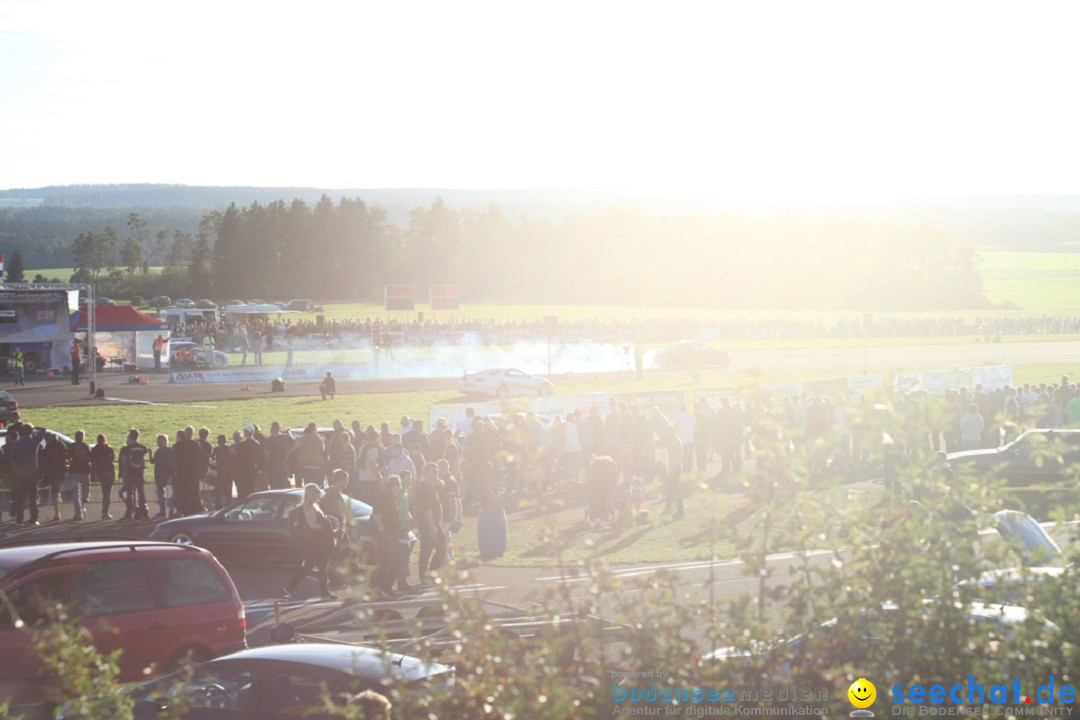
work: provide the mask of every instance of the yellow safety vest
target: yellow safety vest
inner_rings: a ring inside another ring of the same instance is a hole
[[[21,369],[23,366],[23,361],[24,355],[21,351],[13,354],[12,358],[13,362],[13,367],[16,369]]]

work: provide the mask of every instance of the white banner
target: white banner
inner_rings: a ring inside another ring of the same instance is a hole
[[[293,379],[319,378],[325,376],[325,371],[301,367],[287,368],[265,368],[258,366],[251,366],[233,369],[175,372],[170,375],[170,383],[186,384],[191,383],[212,383],[262,381],[269,381],[281,377],[287,381]]]
[[[879,376],[853,376],[847,378],[848,394],[853,401],[859,401],[865,395],[876,391],[883,387],[885,382],[883,377]]]
[[[1001,365],[997,366],[987,366],[972,369],[972,387],[977,384],[982,384],[984,390],[995,390],[1014,385],[1013,374],[1013,367],[1010,365]]]

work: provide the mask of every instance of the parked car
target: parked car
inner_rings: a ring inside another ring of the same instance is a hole
[[[38,673],[44,668],[35,645],[41,629],[54,621],[55,606],[65,606],[89,632],[97,649],[106,654],[121,649],[119,681],[133,682],[161,672],[172,672],[185,660],[203,661],[245,648],[246,619],[243,606],[231,578],[212,554],[199,548],[165,543],[134,541],[59,542],[0,546],[0,595],[7,601],[0,603],[0,698],[11,699],[14,705],[43,703],[56,680]]]
[[[228,301],[228,305],[247,305],[244,301],[236,299],[235,299]]]
[[[476,371],[466,369],[459,383],[459,390],[465,395],[483,395],[504,398],[515,396],[544,396],[554,392],[554,384],[546,378],[529,375],[517,369],[496,368]]]
[[[288,513],[303,500],[303,487],[286,490],[273,490],[254,493],[218,511],[165,521],[157,525],[150,535],[150,539],[206,548],[223,560],[289,567],[297,565],[301,562],[301,548],[288,529]],[[375,542],[370,526],[372,510],[371,505],[349,498],[352,514],[350,535],[361,557],[369,557]]]
[[[452,667],[397,653],[389,655],[378,649],[353,645],[318,643],[303,643],[268,646],[247,650],[201,664],[189,671],[183,671],[142,684],[126,691],[135,702],[134,713],[136,720],[156,720],[163,711],[180,709],[180,714],[168,716],[183,720],[306,718],[325,720],[339,716],[331,715],[324,709],[327,697],[342,706],[356,693],[371,690],[386,695],[396,686],[424,683],[435,684],[443,692],[453,686],[454,676]],[[56,717],[61,720],[77,717],[66,706]]]
[[[171,306],[172,304],[172,300],[169,296],[160,295],[152,298],[148,301],[148,306],[158,309]]]
[[[46,433],[51,433],[57,436],[65,446],[69,446],[74,443],[74,440],[70,437],[55,431],[46,429]],[[8,429],[6,427],[0,427],[0,445],[4,444]]]
[[[176,301],[175,307],[179,308],[188,309],[195,308],[196,304],[193,300],[186,298],[181,298]]]
[[[102,296],[97,296],[95,299],[95,306],[115,306],[116,302],[110,298]],[[79,302],[81,307],[87,305],[87,297],[81,297]]]
[[[217,309],[217,305],[214,301],[207,299],[199,299],[195,304],[195,308],[206,309]]]
[[[169,346],[170,354],[169,365],[174,369],[179,369],[186,364],[190,364],[190,361],[178,359],[189,356],[193,352],[197,362],[189,367],[183,367],[183,369],[191,369],[191,367],[220,368],[228,364],[229,357],[227,353],[190,342],[170,342]]]
[[[264,300],[255,298],[257,299],[253,299],[249,300],[247,304],[252,305],[262,305],[266,304]]]
[[[985,601],[1027,605],[1032,590],[1044,583],[1051,583],[1070,579],[1075,583],[1074,571],[1058,544],[1041,525],[1029,515],[1015,510],[1002,510],[994,514],[995,525],[998,535],[1013,553],[1020,566],[987,571],[977,578],[961,583],[961,587],[967,589],[973,597]]]
[[[0,388],[0,424],[5,426],[19,420],[20,416],[18,402],[8,393]]]
[[[1061,429],[1034,429],[1025,431],[1013,441],[999,448],[972,450],[947,454],[947,464],[958,474],[973,473],[977,478],[995,472],[1006,485],[1014,487],[1063,486],[1080,461],[1080,429],[1065,428]]]
[[[728,366],[731,361],[728,353],[713,348],[705,343],[694,341],[678,341],[653,351],[648,359],[650,366],[659,369],[682,370],[688,370],[695,366],[699,368],[716,367],[722,368]]]
[[[308,312],[322,312],[323,308],[316,305],[311,299],[293,299],[283,305],[282,309],[287,311]]]
[[[886,641],[888,632],[901,632],[891,619],[899,609],[895,604],[883,604],[880,613],[861,612],[827,620],[812,631],[771,645],[751,643],[749,648],[727,647],[718,649],[706,655],[704,659],[748,665],[754,660],[762,661],[769,684],[786,685],[796,671],[814,673],[806,658],[814,658],[822,648],[841,655],[837,658],[870,674],[870,660],[880,655],[880,646]],[[1029,621],[1037,624],[1045,635],[1060,636],[1060,628],[1053,623],[1030,614],[1024,607],[975,601],[968,604],[963,610],[964,618],[981,632],[993,633],[1007,639],[1013,636],[1018,628]],[[932,621],[938,600],[928,599],[912,611],[915,615]],[[917,626],[909,626],[902,631],[906,637]],[[891,682],[896,679],[875,674],[875,681],[878,677]],[[1007,658],[1002,660],[1004,676],[1009,662]],[[821,687],[828,687],[826,679],[821,678]],[[897,643],[900,638],[891,638]]]

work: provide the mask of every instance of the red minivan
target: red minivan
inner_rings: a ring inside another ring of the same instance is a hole
[[[96,541],[0,546],[0,701],[9,700],[14,706],[47,702],[52,681],[41,673],[43,665],[36,648],[38,630],[47,620],[43,609],[61,604],[90,631],[99,650],[106,654],[120,648],[121,682],[135,681],[175,669],[186,659],[198,661],[245,649],[246,620],[243,606],[230,576],[210,552],[197,547],[158,542],[128,541]]]

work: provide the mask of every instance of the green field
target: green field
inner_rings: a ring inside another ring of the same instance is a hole
[[[1012,302],[1026,313],[1073,314],[1080,312],[1080,252],[1039,253],[1029,252],[981,252],[980,270],[987,298],[993,303]]]

